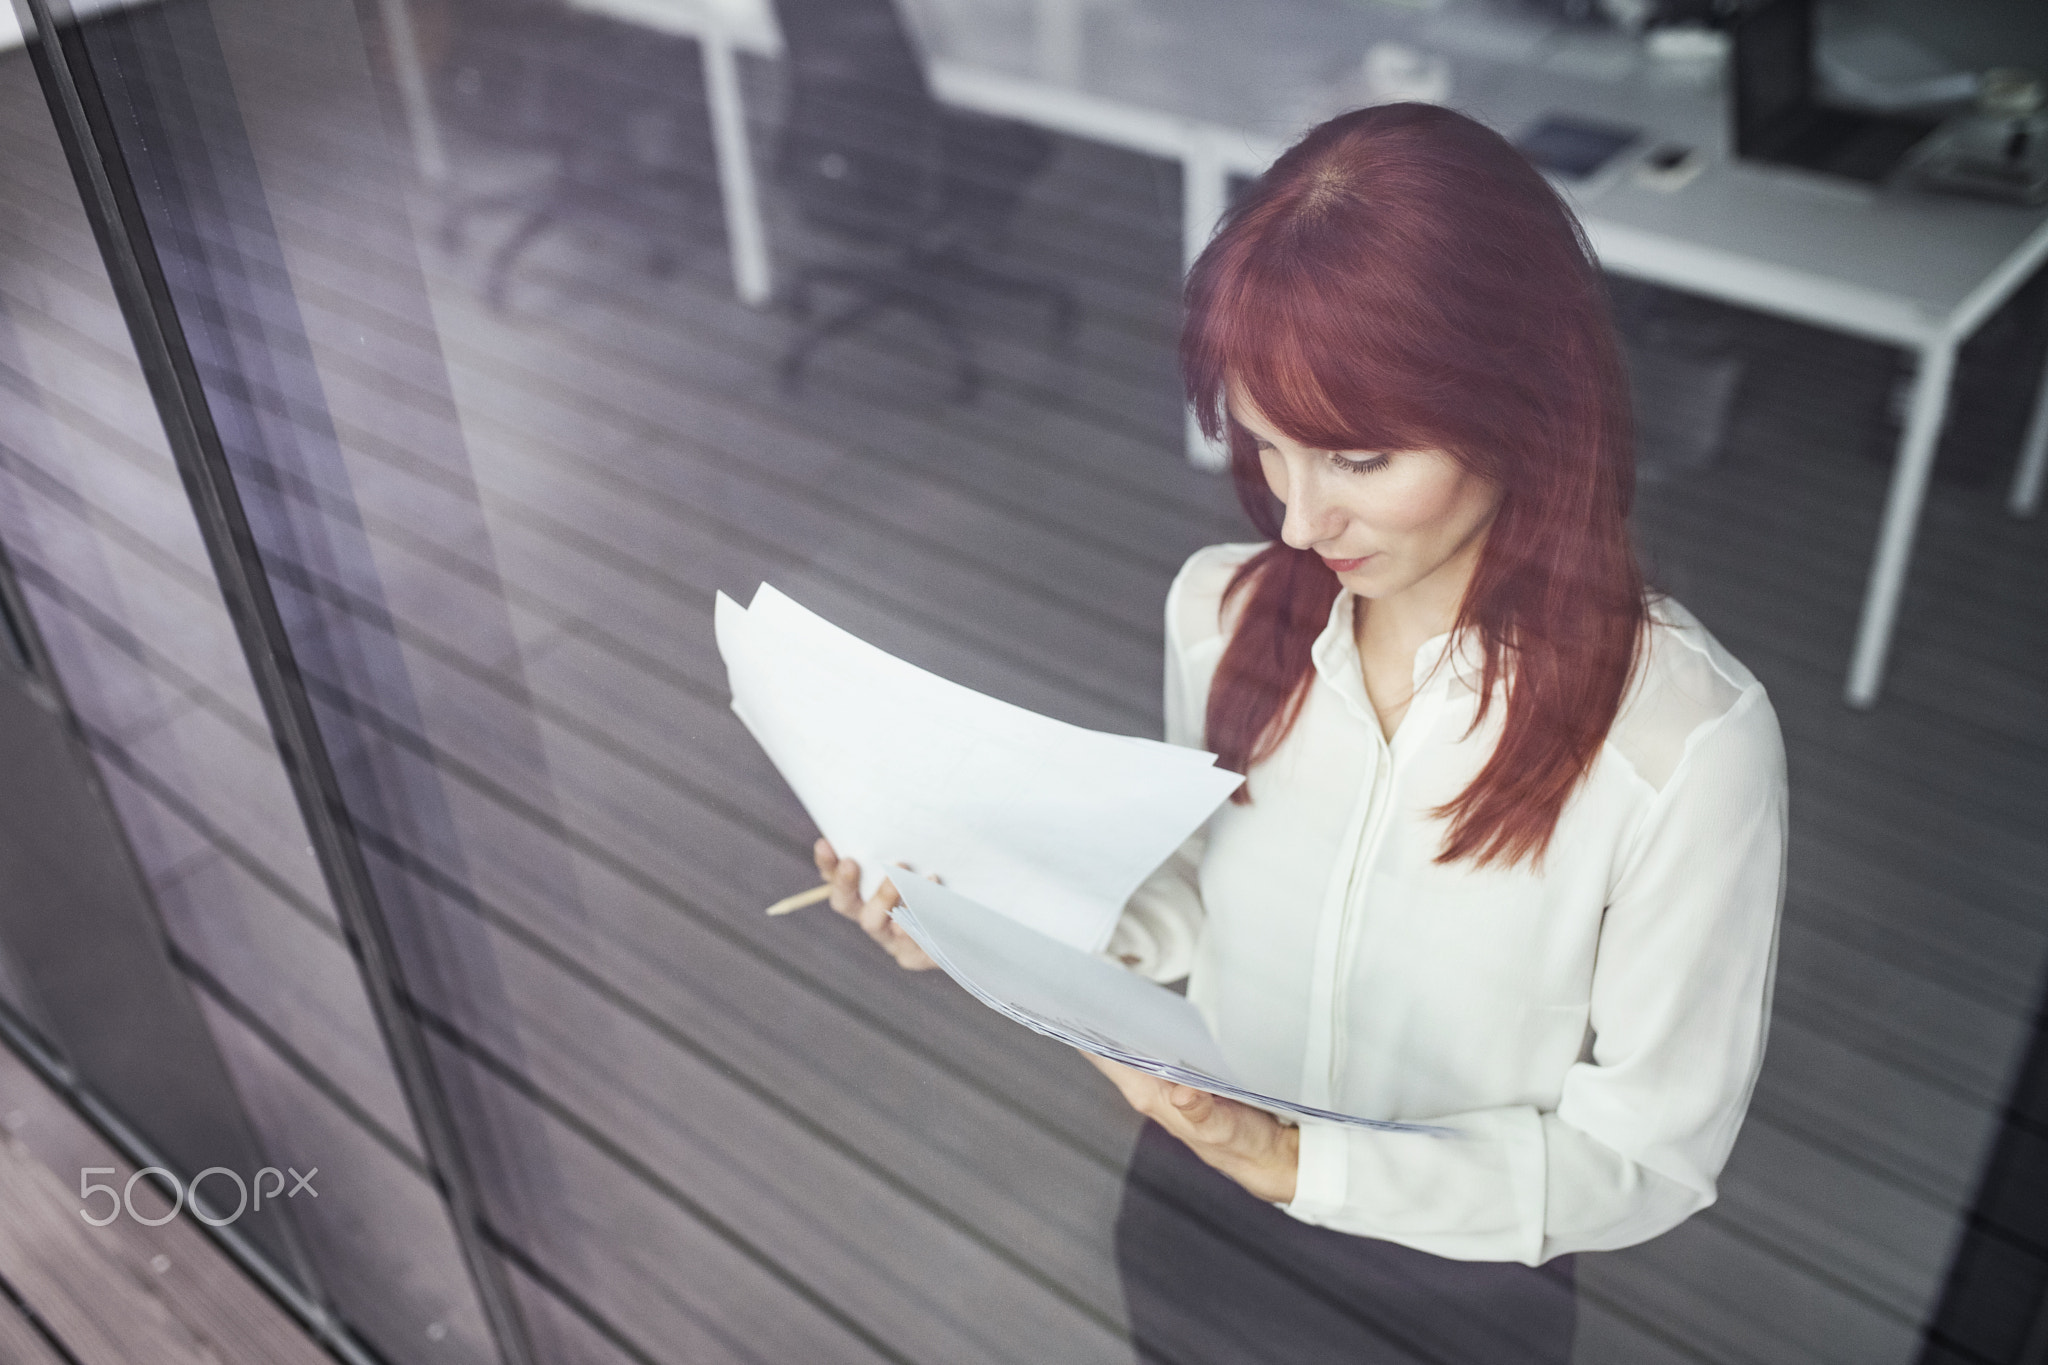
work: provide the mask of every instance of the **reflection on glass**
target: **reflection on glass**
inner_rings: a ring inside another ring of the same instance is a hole
[[[1180,696],[1161,709],[1169,586],[1191,554],[1279,529],[1247,527],[1228,483],[1188,461],[1178,368],[1180,282],[1229,195],[1303,129],[1359,98],[1366,51],[1380,41],[1448,57],[1451,91],[1506,132],[1553,107],[1609,122],[1668,98],[1675,138],[1714,147],[1720,109],[1712,90],[1659,93],[1627,36],[1529,11],[918,0],[890,47],[931,102],[911,121],[1028,124],[1005,159],[964,158],[1001,185],[1000,222],[975,224],[974,257],[1023,279],[1052,282],[1078,305],[1062,344],[1058,294],[957,284],[946,216],[920,202],[877,239],[821,222],[811,192],[858,158],[821,136],[882,138],[872,157],[939,195],[933,160],[808,103],[797,26],[765,3],[176,0],[94,20],[85,51],[116,115],[176,314],[256,541],[480,1216],[473,1227],[438,1197],[433,1148],[410,1111],[21,54],[0,58],[0,523],[199,998],[265,1145],[334,1172],[306,1230],[321,1290],[391,1360],[1123,1362],[1194,1254],[1287,1302],[1323,1301],[1319,1268],[1192,1213],[1219,1196],[1108,1082],[929,973],[901,973],[856,924],[820,910],[769,920],[760,909],[817,883],[816,829],[727,705],[714,596],[769,583],[895,655],[1056,719],[1120,733],[1193,740],[1204,718]],[[1937,484],[1895,706],[1850,724],[1837,692],[1889,451],[1894,357],[1878,345],[1663,291],[1625,295],[1647,480],[1634,524],[1659,581],[1769,685],[1794,772],[1792,883],[1769,1056],[1718,1200],[1665,1237],[1577,1258],[1575,1293],[1491,1243],[1478,1263],[1557,1324],[1576,1313],[1575,1360],[1912,1359],[2005,1092],[2047,944],[2026,907],[2038,726],[2021,714],[2040,642],[2015,628],[2039,578],[1988,494]],[[1469,887],[1404,933],[1443,931],[1519,982],[1518,949]],[[1251,1308],[1168,1357],[1255,1360]],[[1152,942],[1111,945],[1162,976],[1197,941],[1160,915]],[[1517,1036],[1559,1062],[1581,993]],[[1605,202],[1653,217],[1687,205],[1618,178]],[[1236,561],[1201,559],[1181,646]],[[445,179],[424,178],[422,118],[445,147]],[[1231,951],[1278,951],[1247,910]],[[876,282],[944,308],[865,305]],[[1444,1000],[1483,1014],[1494,997],[1460,980]],[[489,1280],[507,1286],[511,1321],[488,1326]],[[790,301],[808,267],[816,312],[745,304]]]
[[[0,260],[0,368],[6,395],[0,422],[0,525],[26,599],[137,858],[172,948],[271,1166],[320,1169],[322,1198],[290,1202],[309,1263],[281,1266],[379,1348],[401,1354],[436,1330],[450,1356],[467,1340],[471,1359],[488,1354],[469,1285],[419,1154],[418,1140],[328,896],[199,535],[25,53],[0,57],[0,92],[7,118],[5,248]],[[192,1164],[253,1169],[230,1153],[200,1152]],[[142,46],[152,35],[109,27],[98,40]],[[131,1106],[144,1096],[113,1094],[112,1103]]]

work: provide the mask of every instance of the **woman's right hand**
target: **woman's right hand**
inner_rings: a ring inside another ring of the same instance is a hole
[[[860,869],[856,861],[838,856],[830,843],[821,836],[814,845],[814,861],[822,879],[832,888],[829,900],[832,910],[854,921],[905,970],[920,971],[934,969],[937,964],[890,918],[890,911],[901,902],[893,883],[884,878],[874,895],[863,900],[860,894]]]

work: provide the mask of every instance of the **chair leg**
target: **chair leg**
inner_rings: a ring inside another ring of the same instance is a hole
[[[790,283],[786,296],[791,312],[799,318],[808,316],[812,295],[818,286],[838,286],[852,291],[855,300],[839,312],[800,334],[783,356],[778,368],[781,387],[788,393],[800,387],[803,370],[813,352],[826,341],[851,331],[890,308],[900,308],[928,321],[955,357],[955,400],[965,403],[975,399],[983,378],[970,340],[951,304],[913,276],[902,278],[854,268],[815,266],[801,271]],[[1018,287],[1040,293],[1035,282],[1018,282]]]
[[[461,249],[469,221],[477,215],[511,211],[529,211],[538,199],[543,201],[553,193],[552,189],[538,194],[530,187],[471,197],[450,205],[443,214],[439,230],[440,239],[444,248],[453,254]]]
[[[926,294],[904,299],[906,308],[924,317],[931,323],[954,353],[956,364],[955,400],[963,404],[972,402],[978,393],[982,378],[970,339],[960,325],[956,314],[950,306]]]
[[[853,269],[814,264],[797,271],[784,287],[782,298],[784,308],[799,322],[808,321],[812,314],[816,289],[821,286],[840,286],[860,295],[877,294],[876,280],[870,275]]]
[[[1050,306],[1055,342],[1063,348],[1070,344],[1078,322],[1078,304],[1071,290],[1054,280],[1028,273],[989,266],[977,260],[963,258],[949,262],[945,268],[958,279],[996,292],[1043,299]]]
[[[484,293],[489,308],[494,312],[503,311],[509,286],[509,277],[519,255],[555,223],[559,215],[559,203],[551,197],[526,216],[494,253],[486,273]]]
[[[873,293],[864,295],[820,324],[804,331],[793,341],[778,365],[779,385],[784,392],[794,394],[801,386],[802,372],[810,357],[824,342],[850,331],[882,312],[893,300],[886,294]]]

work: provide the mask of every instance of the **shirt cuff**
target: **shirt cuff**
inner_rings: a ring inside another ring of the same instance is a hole
[[[1510,1111],[1504,1137],[1511,1180],[1513,1185],[1519,1234],[1516,1259],[1530,1266],[1541,1264],[1547,1211],[1547,1143],[1542,1116],[1533,1110],[1524,1108]]]
[[[1344,1209],[1348,1192],[1348,1137],[1343,1125],[1304,1121],[1300,1124],[1296,1193],[1293,1200],[1279,1206],[1291,1216],[1309,1223],[1323,1223]]]
[[[1127,911],[1116,923],[1109,939],[1100,956],[1116,965],[1136,971],[1140,975],[1150,977],[1161,955],[1157,939],[1148,927]],[[1136,960],[1127,962],[1126,957]]]

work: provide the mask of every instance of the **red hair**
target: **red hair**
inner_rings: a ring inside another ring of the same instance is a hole
[[[1646,590],[1626,525],[1634,484],[1628,393],[1603,283],[1577,222],[1555,192],[1509,143],[1471,118],[1432,105],[1396,104],[1355,111],[1321,124],[1281,157],[1233,208],[1188,275],[1181,360],[1188,395],[1205,433],[1227,439],[1236,491],[1257,530],[1273,542],[1236,572],[1223,601],[1243,603],[1208,699],[1207,742],[1223,764],[1242,772],[1274,753],[1300,714],[1313,674],[1311,652],[1340,586],[1318,556],[1280,543],[1281,514],[1264,481],[1254,440],[1229,414],[1228,393],[1239,391],[1280,431],[1307,446],[1335,451],[1440,449],[1503,491],[1454,629],[1474,632],[1485,654],[1474,731],[1486,717],[1500,683],[1505,711],[1499,742],[1470,786],[1434,813],[1450,823],[1437,861],[1539,865],[1564,805],[1592,764],[1620,706],[1647,621]]]

